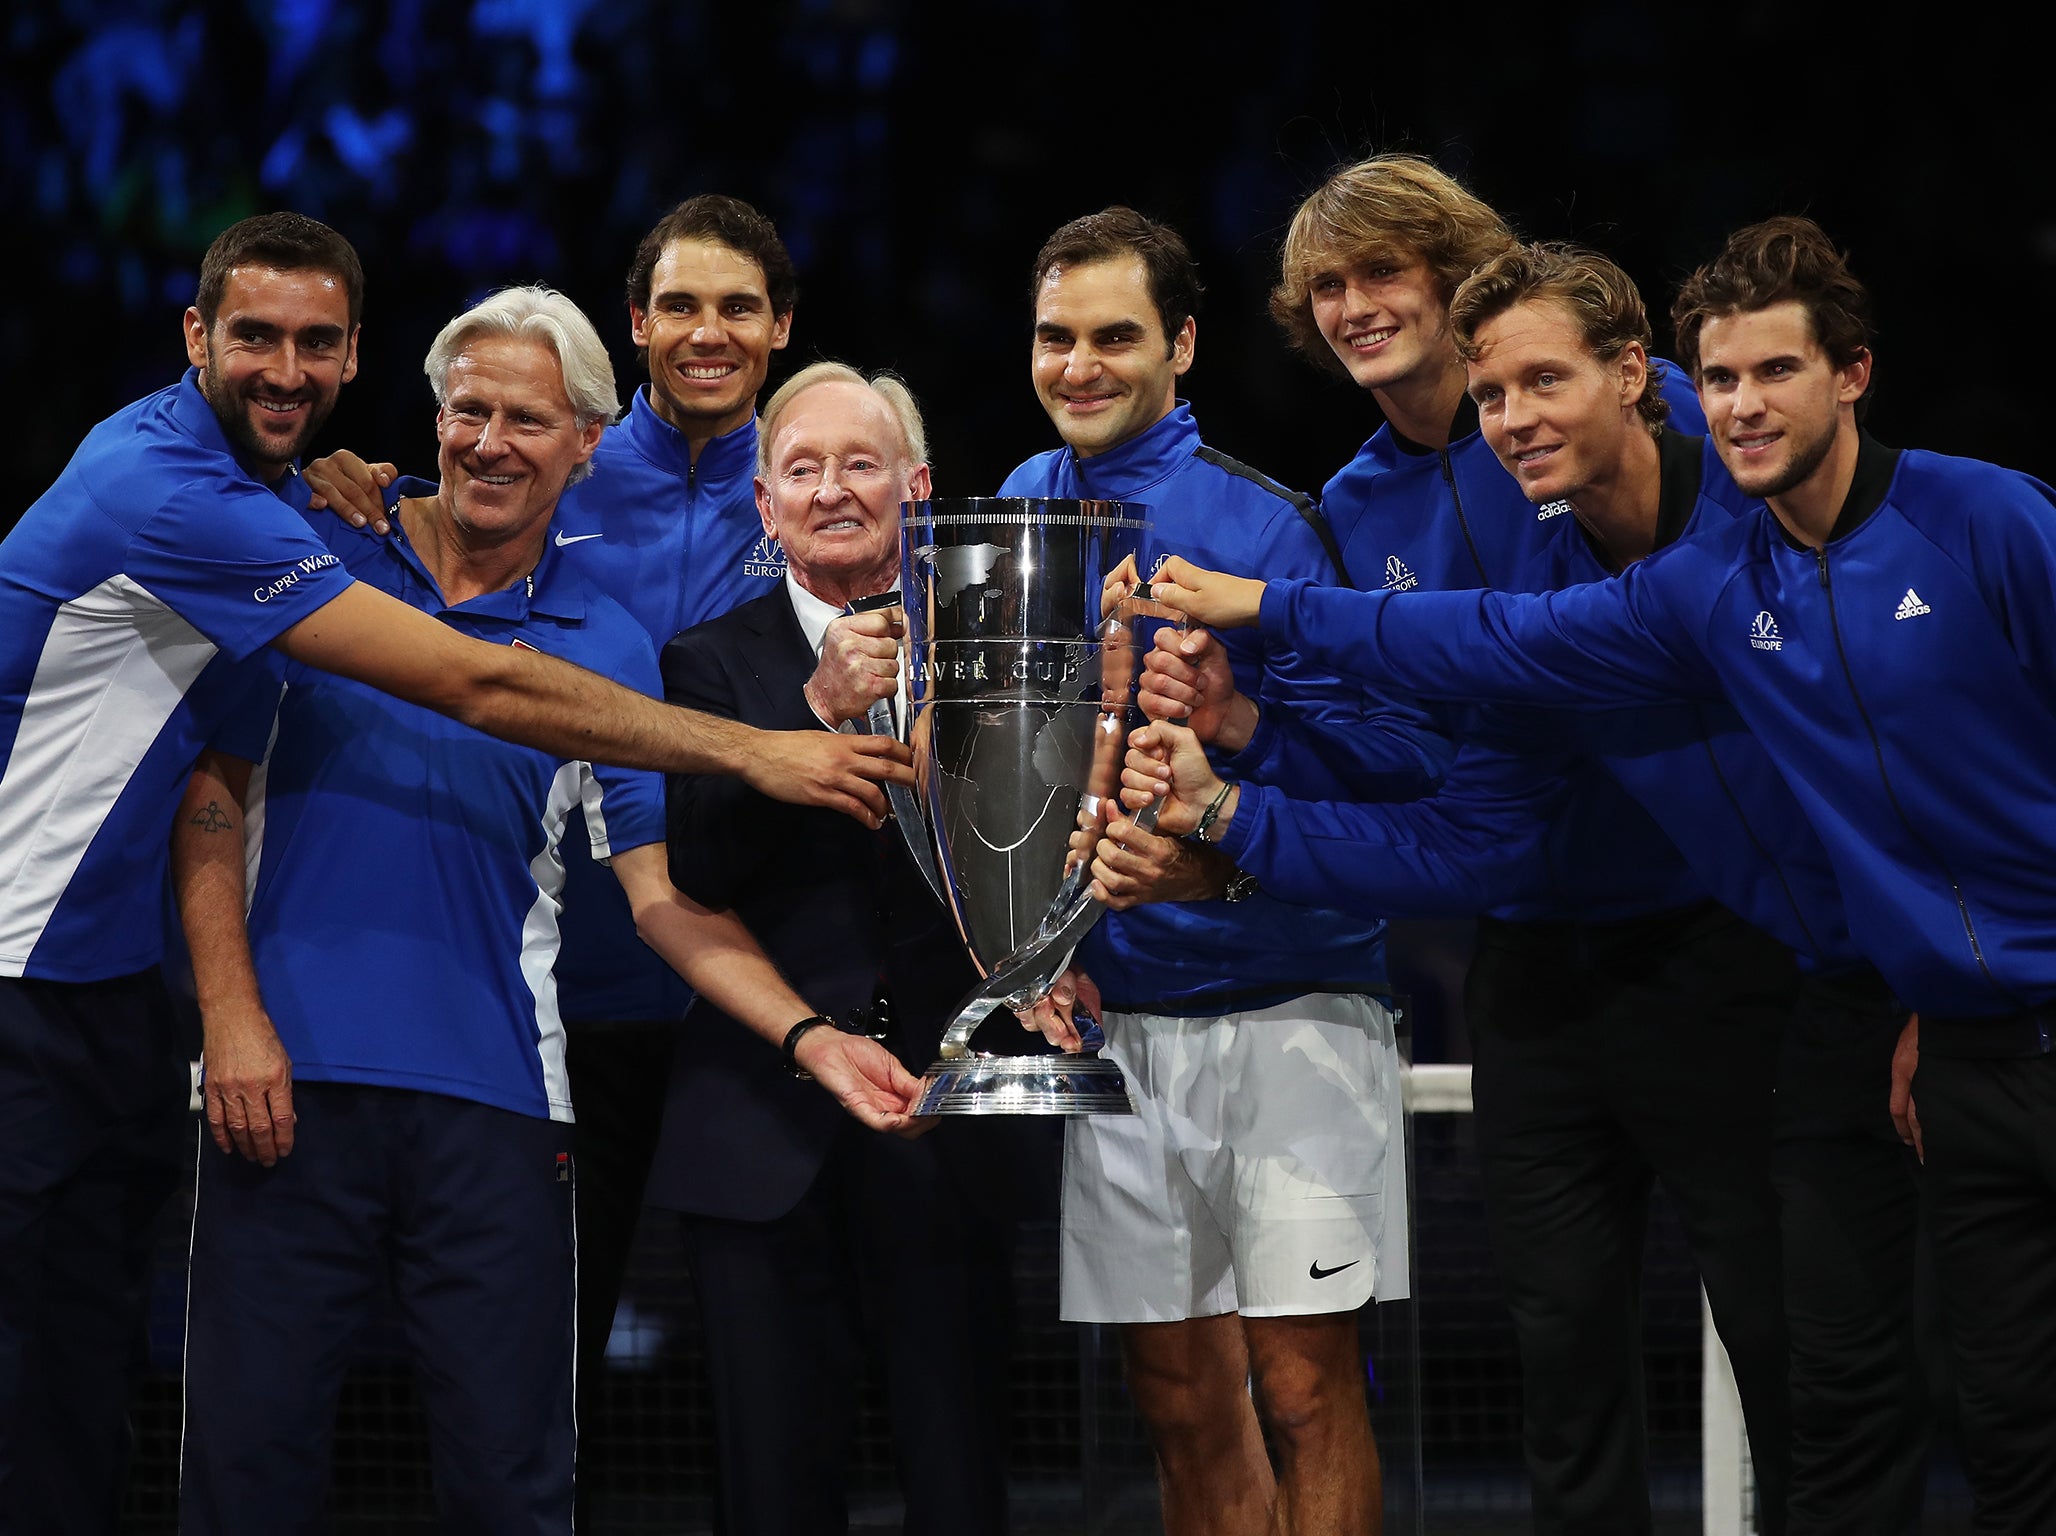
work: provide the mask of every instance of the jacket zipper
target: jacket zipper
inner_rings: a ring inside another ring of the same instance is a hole
[[[1961,887],[1952,869],[1906,814],[1889,777],[1877,732],[1859,694],[1839,626],[1832,593],[1826,547],[1815,550],[1820,584],[1824,592],[1829,619],[1839,659],[1856,708],[1870,739],[1881,781],[1891,805],[1911,837],[1942,872],[1949,883],[1971,951],[1983,976],[1996,993],[2017,1007],[2023,1004],[1998,982],[1986,960]]]
[[[1487,573],[1469,528],[1447,448],[1437,450],[1442,476],[1451,494],[1456,517],[1483,587],[1490,589],[1493,585]]]

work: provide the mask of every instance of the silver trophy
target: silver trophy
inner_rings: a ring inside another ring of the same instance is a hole
[[[1029,1008],[1048,994],[1080,940],[1106,909],[1090,895],[1090,862],[1100,832],[1119,809],[1119,777],[1144,653],[1155,629],[1178,618],[1140,592],[1101,615],[1104,578],[1138,549],[1147,524],[1137,507],[1110,502],[1014,498],[966,498],[905,504],[901,525],[909,722],[919,794],[896,789],[893,809],[913,855],[950,911],[983,981],[965,999],[948,1026],[917,1106],[918,1114],[1101,1114],[1134,1112],[1119,1066],[1096,1053],[1097,1026],[1080,1019],[1089,1050],[1077,1055],[997,1055],[971,1051],[971,1035],[994,1011]],[[880,700],[868,728],[891,730],[890,704]],[[1146,827],[1154,822],[1154,806],[1133,818]]]

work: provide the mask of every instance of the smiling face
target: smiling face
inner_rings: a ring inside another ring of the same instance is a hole
[[[528,538],[539,544],[570,473],[590,458],[605,428],[598,420],[581,427],[564,386],[562,368],[554,351],[540,340],[483,334],[468,342],[449,367],[437,420],[440,497],[455,536],[474,551]]]
[[[230,269],[212,327],[204,324],[196,308],[186,311],[185,326],[189,360],[201,369],[200,388],[240,458],[263,480],[276,480],[297,457],[334,408],[341,385],[356,376],[355,329],[350,325],[348,295],[342,278],[323,270],[241,266]]]
[[[1647,386],[1647,361],[1639,344],[1631,343],[1610,363],[1594,355],[1569,307],[1553,299],[1536,299],[1514,305],[1479,325],[1473,337],[1477,357],[1468,366],[1468,390],[1477,405],[1484,437],[1532,504],[1571,499],[1589,486],[1615,478],[1632,434],[1647,435],[1634,406]]]
[[[782,543],[793,578],[818,598],[839,605],[892,588],[899,572],[900,504],[929,496],[928,466],[911,463],[900,422],[881,396],[867,386],[841,380],[819,383],[791,398],[775,418],[767,455],[767,474],[755,480],[756,500],[765,531]]]
[[[1796,300],[1706,319],[1700,332],[1698,386],[1710,433],[1729,473],[1745,494],[1768,499],[1782,496],[1803,484],[1826,463],[1840,431],[1855,432],[1854,407],[1868,385],[1871,361],[1867,350],[1846,368],[1837,369],[1818,343],[1805,306]]]
[[[740,427],[752,417],[767,374],[772,353],[786,347],[792,315],[774,316],[763,271],[753,259],[716,240],[686,237],[666,244],[651,274],[648,312],[631,307],[632,336],[637,346],[647,349],[652,402],[659,415],[697,444]]]
[[[1062,438],[1082,458],[1105,452],[1135,437],[1169,414],[1176,404],[1176,382],[1192,366],[1196,327],[1189,317],[1175,337],[1166,338],[1141,257],[1128,255],[1080,266],[1050,268],[1037,292],[1031,374],[1038,396]]]
[[[1309,299],[1316,327],[1359,388],[1389,390],[1418,376],[1438,374],[1455,357],[1446,308],[1436,276],[1418,259],[1396,255],[1340,263],[1316,272],[1309,284]]]

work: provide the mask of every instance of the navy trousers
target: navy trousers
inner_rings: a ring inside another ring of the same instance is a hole
[[[181,1514],[184,1536],[292,1533],[320,1528],[336,1407],[354,1336],[389,1280],[404,1324],[430,1428],[433,1480],[444,1530],[489,1536],[571,1531],[574,1471],[573,1376],[575,1273],[570,1126],[456,1098],[409,1090],[316,1082],[296,1084],[297,1134],[293,1153],[268,1170],[202,1140],[190,1270]]]
[[[979,1178],[980,1155],[1005,1141],[1006,1127],[957,1120],[914,1142],[867,1132],[852,1121],[842,1126],[822,1172],[793,1210],[765,1223],[684,1216],[682,1229],[703,1325],[718,1450],[720,1536],[839,1536],[848,1529],[847,1482],[864,1361],[868,1355],[882,1376],[908,1536],[1000,1536],[1006,1529],[1005,1367],[1009,1334],[1011,1208],[1002,1178]]]
[[[60,1536],[114,1531],[128,1452],[127,1399],[138,1362],[155,1221],[178,1179],[191,1083],[175,1019],[159,974],[152,971],[92,984],[0,978],[0,1314],[0,1532],[10,1536]]]

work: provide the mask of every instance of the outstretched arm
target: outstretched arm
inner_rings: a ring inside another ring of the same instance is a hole
[[[1161,600],[1213,626],[1260,623],[1266,635],[1311,664],[1389,691],[1420,698],[1533,704],[1564,708],[1612,707],[1679,698],[1719,696],[1720,688],[1691,631],[1673,610],[1669,589],[1679,584],[1680,551],[1639,564],[1620,577],[1547,594],[1484,592],[1363,592],[1300,581],[1257,583],[1195,568],[1175,558],[1167,562],[1153,590]]]
[[[614,854],[610,862],[629,900],[639,935],[700,995],[778,1050],[793,1025],[817,1012],[793,990],[736,914],[704,907],[677,891],[668,877],[664,845],[655,843]],[[823,1027],[808,1031],[796,1049],[797,1062],[863,1124],[874,1130],[908,1133],[923,1129],[910,1115],[921,1085],[888,1050],[874,1040]]]
[[[244,807],[251,763],[209,750],[197,764],[175,819],[171,847],[172,879],[191,955],[203,1027],[203,1101],[210,1134],[222,1152],[235,1151],[268,1167],[292,1151],[295,1129],[290,1062],[262,1003],[246,930]]]
[[[360,581],[290,628],[275,643],[294,660],[361,681],[505,739],[568,758],[677,772],[736,775],[775,800],[834,808],[876,827],[885,813],[881,781],[913,782],[907,749],[888,738],[812,732],[763,732],[733,721],[678,709],[537,651],[477,641]]]

